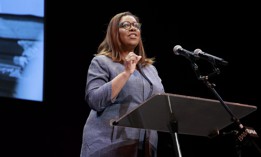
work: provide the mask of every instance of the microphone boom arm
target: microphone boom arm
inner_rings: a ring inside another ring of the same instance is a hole
[[[237,129],[240,129],[234,132],[236,133],[235,135],[238,141],[243,143],[244,142],[250,142],[256,149],[261,156],[261,150],[259,147],[251,137],[258,138],[260,138],[259,137],[254,129],[249,127],[244,126],[240,121],[234,114],[228,106],[223,100],[214,87],[217,86],[213,83],[210,83],[209,80],[210,77],[220,74],[220,70],[217,67],[216,68],[214,63],[212,63],[213,67],[214,67],[214,71],[208,75],[204,76],[203,77],[200,73],[199,66],[195,63],[193,59],[189,58],[188,59],[190,60],[191,64],[192,67],[198,79],[198,80],[202,80],[204,83],[211,91],[215,95],[222,105],[224,107],[231,117],[231,121],[235,124],[237,125]],[[242,151],[238,150],[239,153]],[[238,155],[241,156],[241,154]]]

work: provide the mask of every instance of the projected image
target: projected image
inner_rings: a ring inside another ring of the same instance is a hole
[[[1,0],[0,3],[0,97],[7,97],[28,100],[39,101],[43,101],[43,92],[44,58],[44,0]]]

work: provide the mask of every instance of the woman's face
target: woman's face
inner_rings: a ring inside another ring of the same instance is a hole
[[[120,40],[124,49],[129,50],[134,50],[135,48],[138,44],[140,40],[140,23],[137,23],[136,19],[132,16],[128,16],[130,15],[126,16],[123,16],[120,21],[119,28],[119,34]]]

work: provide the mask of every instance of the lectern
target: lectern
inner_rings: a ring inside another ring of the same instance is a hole
[[[190,96],[167,93],[159,94],[153,96],[145,102],[141,104],[136,108],[113,122],[113,125],[128,127],[147,129],[165,132],[170,132],[174,130],[178,134],[183,134],[199,136],[203,136],[212,137],[213,133],[218,133],[220,130],[233,123],[229,114],[221,104],[216,100],[196,97]],[[231,102],[225,102],[237,118],[240,119],[255,111],[258,107],[250,105]],[[172,128],[170,128],[171,121],[175,123]]]

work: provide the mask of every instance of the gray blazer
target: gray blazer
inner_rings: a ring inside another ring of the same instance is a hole
[[[164,92],[164,87],[156,69],[153,65],[142,67],[141,73],[137,70],[133,73],[115,100],[111,100],[111,80],[124,70],[124,65],[114,62],[109,58],[103,55],[93,57],[89,68],[87,77],[85,97],[86,101],[91,109],[83,131],[83,138],[81,152],[81,157],[89,157],[93,153],[109,147],[112,147],[124,141],[131,140],[144,140],[144,129],[130,128],[125,127],[113,126],[110,124],[113,119],[117,119],[135,108],[140,104],[155,94],[162,93]],[[146,130],[146,136],[154,147],[157,148],[158,137],[156,131],[152,130]]]

